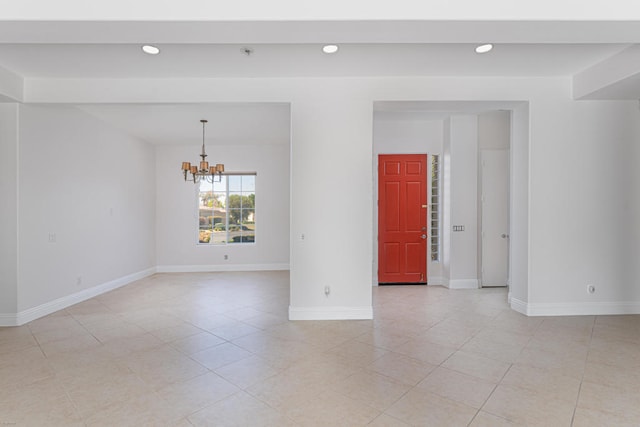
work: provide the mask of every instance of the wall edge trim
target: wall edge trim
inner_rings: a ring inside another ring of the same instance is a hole
[[[13,314],[0,314],[0,326],[19,326],[60,310],[121,287],[135,281],[152,275],[156,273],[156,268],[152,267],[144,270],[121,277],[90,288],[85,289],[80,291]]]
[[[202,265],[160,265],[156,267],[158,273],[178,273],[201,272],[216,272],[267,271],[286,271],[290,270],[290,265],[283,263],[281,264],[246,264]]]
[[[297,307],[289,306],[289,320],[369,320],[373,319],[373,308],[368,306],[366,307]]]

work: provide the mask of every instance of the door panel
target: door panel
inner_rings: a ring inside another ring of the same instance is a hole
[[[506,286],[508,280],[509,220],[508,204],[509,192],[509,150],[503,150],[495,151],[487,150],[481,152],[482,218],[482,286]]]
[[[378,226],[379,250],[379,267],[378,278],[380,283],[426,283],[427,223],[427,155],[379,155],[379,222]]]

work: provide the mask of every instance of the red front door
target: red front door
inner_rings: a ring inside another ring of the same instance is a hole
[[[427,155],[379,155],[378,238],[379,262],[378,283],[426,283],[427,273],[426,269],[427,227]]]

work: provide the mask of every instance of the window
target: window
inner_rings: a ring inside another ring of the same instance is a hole
[[[198,199],[199,217],[198,244],[238,244],[255,242],[255,188],[256,174],[235,174],[229,173],[221,176],[220,182],[201,182],[199,186]]]
[[[430,216],[431,254],[431,261],[439,261],[440,237],[440,172],[439,155],[431,155],[431,211]]]

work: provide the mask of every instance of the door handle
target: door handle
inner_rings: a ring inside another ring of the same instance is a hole
[[[509,238],[509,235],[507,234],[503,234],[500,236],[504,239]]]
[[[419,237],[424,240],[427,239],[427,235],[425,234],[423,234]]]

